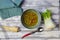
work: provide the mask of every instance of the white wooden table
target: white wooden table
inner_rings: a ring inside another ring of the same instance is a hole
[[[55,30],[52,31],[49,31],[47,32],[47,31],[45,31],[40,33],[40,32],[38,32],[23,39],[21,39],[22,35],[24,35],[25,33],[31,32],[32,30],[35,30],[35,29],[28,29],[26,28],[21,24],[21,19],[20,18],[21,18],[21,16],[15,16],[15,17],[12,17],[5,20],[2,20],[0,22],[3,25],[15,26],[15,25],[20,27],[22,31],[21,32],[6,32],[6,34],[4,34],[4,32],[0,31],[0,40],[60,40],[60,31],[59,31],[59,28],[55,28]],[[54,21],[56,24],[59,24],[59,0],[25,0],[22,6],[22,7],[24,11],[31,8],[31,9],[35,9],[40,11],[40,8],[42,8],[42,7],[47,7],[48,9],[52,10],[53,14],[52,18],[54,19]],[[0,30],[3,30],[0,28]],[[7,35],[6,37],[5,35]],[[8,22],[7,22],[8,21]],[[57,26],[58,27],[58,26]],[[7,34],[8,34],[8,35]]]

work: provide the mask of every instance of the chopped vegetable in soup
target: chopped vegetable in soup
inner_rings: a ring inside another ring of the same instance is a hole
[[[23,17],[23,21],[25,25],[29,26],[33,26],[37,24],[38,20],[38,17],[35,11],[30,11],[32,10],[28,11],[25,11],[22,17]]]

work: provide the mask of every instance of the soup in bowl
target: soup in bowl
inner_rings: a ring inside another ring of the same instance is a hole
[[[41,22],[41,16],[39,12],[33,9],[27,9],[29,10],[24,11],[21,17],[21,21],[24,26],[25,27],[31,29],[32,29],[39,26]]]

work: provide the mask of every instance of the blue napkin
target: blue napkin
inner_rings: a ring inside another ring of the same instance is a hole
[[[15,16],[21,16],[23,12],[22,8],[10,8],[6,9],[0,9],[0,15],[2,19],[4,19],[9,18]]]
[[[20,5],[23,0],[0,0],[0,9],[7,8],[14,7],[16,6],[12,3],[14,2],[18,7],[19,5],[19,3]]]
[[[24,0],[13,0],[15,1],[11,0],[16,4],[17,4],[18,7],[22,2]]]

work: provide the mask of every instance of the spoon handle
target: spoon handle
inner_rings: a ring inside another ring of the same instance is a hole
[[[22,36],[22,39],[30,35],[35,33],[36,32],[38,31],[34,31],[29,33],[28,33]]]

